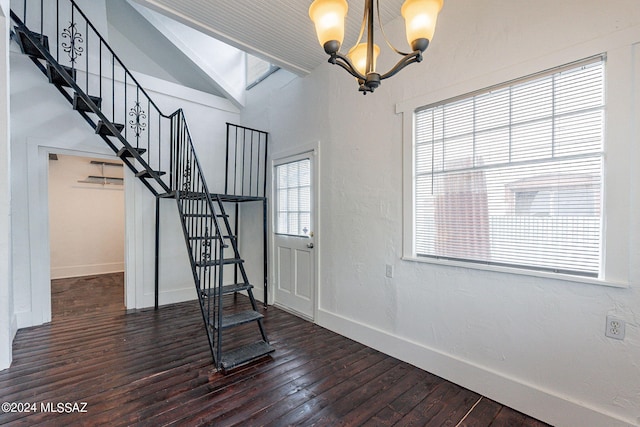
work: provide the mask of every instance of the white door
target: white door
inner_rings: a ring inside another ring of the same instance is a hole
[[[313,152],[274,161],[273,179],[274,197],[274,246],[275,300],[276,304],[313,320],[314,310],[315,284],[314,224],[314,170]]]

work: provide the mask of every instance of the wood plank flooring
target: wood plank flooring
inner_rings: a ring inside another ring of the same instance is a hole
[[[51,281],[52,321],[71,316],[124,310],[124,272],[87,276],[64,279],[55,279]]]
[[[366,426],[411,425],[464,427],[501,426],[541,427],[545,424],[440,378],[273,307],[265,311],[265,326],[276,351],[273,355],[224,375],[213,370],[197,302],[189,302],[130,312],[122,310],[122,294],[96,289],[103,283],[114,283],[122,279],[96,276],[84,281],[73,278],[76,284],[58,283],[60,306],[51,324],[19,330],[14,343],[14,362],[10,368],[0,372],[0,401],[37,404],[31,413],[0,413],[0,425],[108,425],[112,426],[143,425],[287,426],[292,425],[340,426]],[[256,330],[248,325],[225,334],[225,338],[236,345],[256,338]],[[82,283],[95,291],[102,303],[91,310],[93,303],[80,298]],[[62,407],[62,413],[42,411],[66,403],[86,403],[85,412],[71,412]],[[246,309],[247,298],[229,296],[225,303],[229,310]]]

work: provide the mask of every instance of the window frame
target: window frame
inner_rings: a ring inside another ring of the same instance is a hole
[[[505,172],[513,179],[532,180],[527,169],[536,168],[547,174],[561,173],[558,164],[566,164],[573,168],[576,163],[592,165],[590,172],[582,172],[576,169],[573,173],[597,174],[597,200],[601,201],[602,183],[603,146],[584,149],[579,152],[553,154],[562,148],[562,136],[554,136],[557,123],[568,117],[586,117],[589,125],[600,122],[604,146],[604,122],[597,119],[600,114],[606,120],[606,55],[600,55],[575,62],[419,108],[414,111],[414,132],[422,136],[414,135],[414,160],[416,168],[414,190],[414,208],[418,210],[427,206],[435,209],[436,200],[444,201],[443,209],[447,209],[449,197],[442,198],[440,185],[446,185],[447,177],[458,180],[465,176],[480,174],[483,188],[487,191],[490,182],[509,187],[513,185],[496,177]],[[490,200],[485,221],[475,217],[485,236],[463,244],[437,240],[440,233],[436,231],[437,217],[417,217],[414,232],[416,256],[557,273],[586,277],[600,277],[602,260],[601,251],[603,230],[601,203],[592,207],[597,214],[597,240],[592,240],[595,245],[585,247],[586,255],[575,251],[576,263],[558,263],[555,248],[545,246],[542,239],[555,237],[538,237],[536,232],[523,235],[524,239],[539,244],[530,248],[538,255],[537,262],[527,262],[528,252],[512,251],[510,247],[516,242],[503,237],[516,231],[512,226],[513,214],[492,215],[489,211],[509,209],[496,199],[501,195],[494,188],[485,193],[484,203]],[[528,131],[538,132],[540,122],[552,128],[544,145],[535,145],[539,152],[518,151],[517,138],[510,135],[518,129],[526,128],[532,123],[537,124]],[[556,102],[556,95],[561,95],[563,77],[573,85],[577,82],[589,92],[573,92],[581,98],[589,94],[589,105],[574,106],[569,111],[556,111],[563,99],[576,101],[572,98],[561,98]],[[547,103],[545,112],[541,116],[539,109],[522,116],[518,116],[519,91],[526,97],[542,88]],[[538,219],[533,215],[525,215],[528,221],[543,221],[545,229],[569,220],[584,222],[594,225],[595,218],[558,218],[554,213]],[[483,136],[501,128],[508,141],[507,151],[496,151],[497,145],[487,146],[482,142]],[[476,124],[476,117],[482,118],[496,103],[505,108],[506,116],[499,119],[499,123]],[[479,158],[476,150],[488,149],[501,159],[478,165]],[[454,150],[448,153],[461,134],[471,146],[464,151]],[[459,223],[457,218],[455,226],[443,224],[449,233],[457,234],[465,224]],[[549,208],[558,203],[559,186],[548,199]],[[570,239],[592,239],[587,235],[570,235]],[[601,78],[602,86],[590,86],[595,77]],[[470,163],[462,167],[451,163],[459,163],[461,158]],[[602,104],[592,95],[603,94]],[[559,245],[570,244],[566,241],[557,240]],[[571,144],[567,147],[572,150],[578,146]],[[586,80],[575,80],[577,74]],[[474,221],[465,216],[464,221]],[[430,227],[425,224],[435,221]],[[594,264],[585,264],[587,259]]]
[[[264,62],[269,64],[269,68],[261,74],[257,76],[252,80],[249,79],[249,53],[245,53],[245,90],[248,91],[256,86],[267,78],[274,73],[280,69],[280,67],[256,57],[252,55],[251,56]]]
[[[274,205],[273,213],[274,217],[273,229],[273,233],[277,235],[308,239],[312,236],[313,224],[310,220],[308,231],[304,234],[294,234],[290,232],[279,232],[279,212],[285,212],[288,214],[292,212],[291,210],[281,210],[279,200],[279,190],[281,189],[278,184],[278,168],[288,166],[296,163],[309,162],[309,185],[298,185],[295,187],[298,191],[304,187],[309,187],[309,199],[307,200],[309,208],[308,214],[312,217],[313,202],[313,198],[311,194],[312,186],[311,180],[313,179],[313,163],[309,156],[301,155],[303,156],[296,156],[293,158],[281,163],[277,163],[273,165],[273,183]],[[297,211],[299,216],[303,211]],[[289,190],[294,187],[285,187]],[[299,201],[299,197],[295,199]],[[300,219],[298,219],[298,223],[300,223]]]
[[[624,87],[631,87],[634,77],[633,38],[611,37],[596,44],[592,42],[561,52],[476,76],[401,102],[396,105],[396,113],[403,115],[403,260],[435,265],[481,270],[588,284],[593,284],[624,288],[629,287],[629,252],[630,202],[629,185],[631,160],[628,152],[633,140],[633,116],[632,112],[633,94]],[[605,66],[605,116],[604,145],[601,207],[602,211],[601,260],[601,272],[597,278],[542,271],[528,270],[505,266],[490,265],[460,261],[417,256],[415,245],[415,149],[415,111],[453,99],[466,96],[530,76],[584,61],[595,56],[605,56],[607,60]],[[612,246],[607,242],[615,242]]]

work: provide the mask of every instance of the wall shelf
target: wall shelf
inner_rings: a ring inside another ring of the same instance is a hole
[[[105,176],[104,171],[105,166],[114,167],[123,167],[123,163],[118,163],[102,161],[91,160],[89,164],[98,165],[101,167],[102,173],[101,175],[90,175],[85,179],[76,181],[79,183],[95,184],[104,185],[123,185],[123,177],[117,177]]]
[[[98,176],[89,176],[85,179],[76,181],[79,183],[97,184],[106,185],[123,185],[123,178],[116,177]]]
[[[97,161],[93,160],[89,162],[92,164],[104,166],[123,167],[123,164],[121,163],[108,162],[102,161]]]

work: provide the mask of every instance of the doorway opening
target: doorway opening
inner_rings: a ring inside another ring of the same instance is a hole
[[[104,159],[49,153],[48,191],[51,294],[51,318],[53,322],[71,317],[121,311],[125,309],[124,277],[125,261],[125,236],[124,183],[123,164],[119,159]]]

